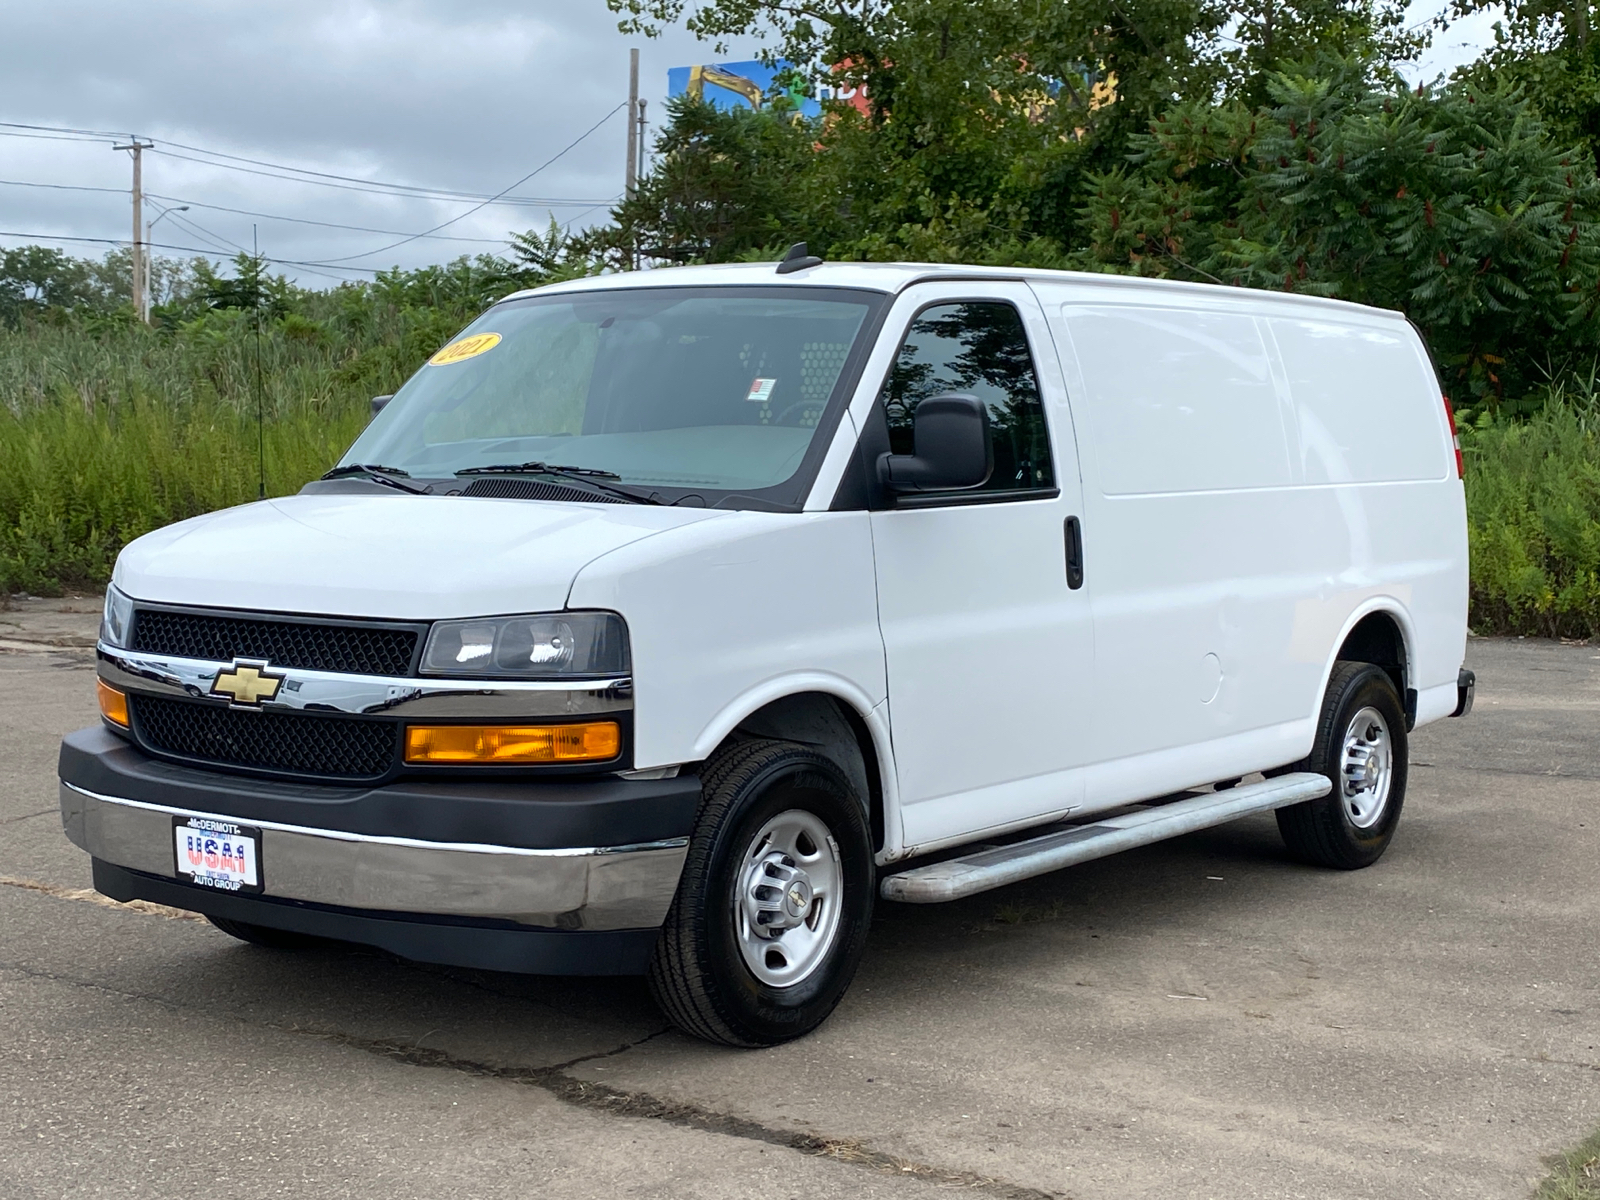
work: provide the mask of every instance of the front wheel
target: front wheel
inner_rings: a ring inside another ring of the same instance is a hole
[[[1391,841],[1401,813],[1407,781],[1408,747],[1404,711],[1392,680],[1382,669],[1363,662],[1338,662],[1330,679],[1310,757],[1288,769],[1324,774],[1333,784],[1328,796],[1277,810],[1277,822],[1287,846],[1303,860],[1343,870],[1367,867],[1379,859]]]
[[[806,746],[764,739],[736,744],[709,761],[703,780],[703,799],[676,897],[666,918],[650,970],[651,991],[670,1020],[685,1032],[711,1042],[740,1047],[768,1046],[800,1037],[819,1026],[843,997],[861,958],[872,910],[874,871],[871,837],[864,806],[839,767]]]

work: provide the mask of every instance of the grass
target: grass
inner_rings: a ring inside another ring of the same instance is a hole
[[[1600,1200],[1600,1129],[1582,1143],[1557,1159],[1550,1174],[1543,1182],[1535,1194],[1535,1200]]]
[[[256,422],[248,411],[211,401],[176,407],[142,396],[108,408],[90,408],[70,402],[40,406],[23,416],[0,414],[0,590],[51,593],[66,589],[90,590],[105,584],[120,547],[143,533],[184,518],[257,499],[259,483]],[[279,407],[263,426],[267,494],[289,494],[335,462],[366,420],[366,403],[311,399]]]
[[[1583,639],[1600,636],[1600,406],[1575,404],[1558,396],[1527,423],[1497,425],[1462,431],[1466,461],[1471,577],[1471,626],[1479,634],[1516,634]]]
[[[220,310],[167,332],[119,322],[50,321],[0,332],[0,594],[21,591],[43,594],[104,586],[121,546],[145,532],[188,517],[256,499],[259,490],[255,331],[249,313]],[[464,322],[464,314],[447,309],[386,307],[369,303],[343,311],[331,300],[319,318],[295,313],[269,323],[260,340],[261,430],[267,495],[290,494],[334,464],[368,419],[370,397],[393,389]]]
[[[106,581],[120,547],[144,532],[187,517],[252,500],[258,491],[255,407],[255,338],[250,313],[218,309],[166,331],[121,322],[57,318],[0,331],[0,593],[98,589]],[[1557,389],[1542,413],[1523,423],[1493,423],[1463,430],[1471,553],[1471,624],[1476,633],[1578,638],[1600,637],[1600,405],[1592,391],[1570,396]],[[269,320],[260,342],[267,494],[290,494],[334,463],[366,421],[370,396],[390,391],[467,320],[477,305],[336,291],[302,297],[300,310]]]

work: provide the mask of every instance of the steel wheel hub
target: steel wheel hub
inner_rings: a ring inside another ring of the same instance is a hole
[[[810,975],[823,962],[838,933],[843,870],[837,843],[819,817],[798,808],[779,814],[763,826],[744,853],[739,886],[734,899],[734,924],[741,955],[757,980],[774,987],[792,986]]]
[[[1392,736],[1384,717],[1374,707],[1364,707],[1355,714],[1347,728],[1341,755],[1341,798],[1346,814],[1356,828],[1367,829],[1377,824],[1384,815],[1392,787],[1394,759]]]

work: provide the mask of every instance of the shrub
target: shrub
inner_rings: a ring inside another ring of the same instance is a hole
[[[1521,424],[1489,422],[1463,430],[1471,565],[1471,624],[1475,632],[1581,638],[1600,636],[1600,418],[1600,407],[1569,401],[1558,393],[1540,414]]]

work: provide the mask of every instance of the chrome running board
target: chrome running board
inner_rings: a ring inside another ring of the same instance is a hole
[[[952,901],[1066,867],[1218,825],[1249,814],[1268,811],[1326,796],[1332,788],[1328,777],[1312,773],[1293,773],[1218,792],[1203,793],[1164,805],[1124,813],[1090,824],[1073,826],[1013,844],[977,850],[966,855],[887,876],[881,880],[880,893],[885,900],[924,904]]]

